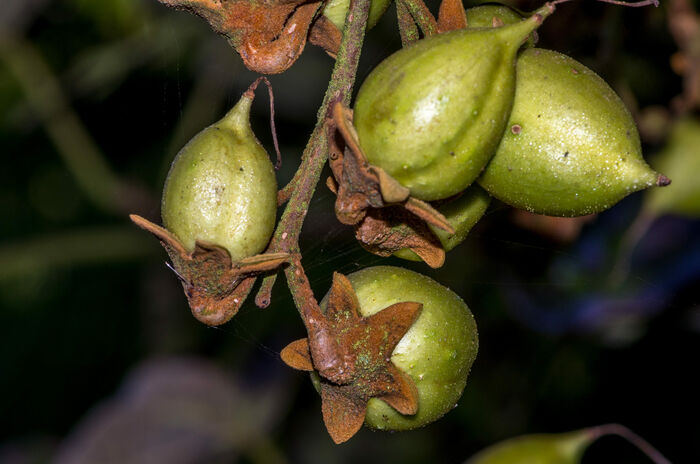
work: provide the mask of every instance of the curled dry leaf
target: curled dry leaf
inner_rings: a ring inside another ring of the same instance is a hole
[[[241,0],[158,0],[162,3],[175,8],[189,11],[205,19],[215,32],[224,35],[241,56],[246,66],[253,71],[265,74],[273,74],[282,72],[289,68],[302,53],[310,34],[312,43],[324,47],[333,57],[337,52],[340,41],[340,31],[331,23],[320,19],[314,22],[322,4],[321,0],[309,3],[302,0],[276,0],[260,2]]]
[[[268,253],[252,256],[233,263],[227,250],[221,247],[197,240],[194,250],[190,253],[170,231],[136,215],[130,215],[131,220],[137,225],[157,237],[166,250],[173,263],[171,267],[181,281],[193,315],[198,321],[211,326],[221,325],[227,322],[236,314],[250,292],[258,274],[276,269],[288,260],[288,253]]]
[[[291,343],[281,353],[282,359],[293,368],[306,371],[315,369],[321,377],[322,412],[328,432],[336,443],[342,443],[352,437],[363,424],[369,399],[376,397],[381,399],[401,413],[409,415],[417,413],[418,394],[413,380],[397,368],[390,359],[395,347],[417,318],[422,308],[422,303],[404,302],[392,305],[368,317],[360,316],[357,297],[350,281],[343,274],[335,273],[325,313],[320,317],[307,320],[308,337]]]
[[[380,256],[389,256],[400,250],[409,249],[417,255],[427,264],[434,269],[440,267],[444,264],[445,256],[445,251],[440,241],[425,223],[414,216],[403,211],[399,208],[372,209],[356,227],[356,237],[367,250]]]

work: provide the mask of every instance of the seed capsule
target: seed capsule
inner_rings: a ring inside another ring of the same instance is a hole
[[[668,179],[652,170],[642,158],[639,136],[631,116],[618,96],[600,77],[580,63],[560,53],[539,49],[528,49],[521,53],[517,63],[517,82],[514,105],[505,132],[495,155],[478,182],[493,196],[515,207],[537,213],[555,216],[575,216],[591,214],[609,208],[630,193],[655,185],[668,185]]]
[[[192,251],[197,240],[220,246],[228,250],[234,262],[261,252],[266,246],[272,233],[275,221],[277,185],[273,167],[266,152],[253,133],[249,123],[249,114],[253,96],[251,92],[245,94],[223,119],[200,132],[179,152],[172,164],[165,185],[162,200],[162,217],[165,227],[177,237],[188,251]]]
[[[471,229],[483,216],[490,204],[491,198],[484,190],[477,185],[473,185],[463,192],[460,197],[438,208],[438,211],[443,214],[455,230],[455,234],[450,234],[429,224],[428,226],[431,230],[439,239],[445,251],[449,251],[461,243],[466,237]],[[415,261],[421,260],[415,253],[408,249],[403,249],[394,253],[394,256],[404,259]]]
[[[514,96],[516,52],[529,35],[554,9],[547,5],[529,18],[518,23],[498,28],[456,30],[418,41],[394,54],[377,66],[361,87],[355,105],[354,121],[362,148],[369,162],[380,167],[409,189],[414,197],[428,201],[447,198],[463,190],[474,181],[493,154],[504,129]]]
[[[374,429],[398,431],[418,428],[438,419],[451,410],[462,395],[470,370],[478,352],[478,334],[474,317],[465,303],[457,294],[430,278],[402,268],[387,266],[378,266],[361,270],[347,276],[356,294],[362,316],[368,317],[393,304],[406,301],[416,302],[422,304],[420,315],[391,353],[391,362],[414,381],[418,394],[418,412],[413,415],[404,415],[379,398],[369,399],[364,425]],[[319,389],[319,376],[312,372],[312,380]],[[328,302],[328,295],[320,303],[324,312]]]

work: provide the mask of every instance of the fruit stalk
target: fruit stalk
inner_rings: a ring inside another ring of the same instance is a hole
[[[341,43],[329,84],[322,104],[318,112],[316,125],[304,152],[298,174],[292,181],[293,188],[287,205],[271,241],[268,252],[285,252],[294,256],[285,272],[292,297],[306,325],[308,318],[320,312],[317,300],[315,299],[302,265],[298,240],[309,205],[328,155],[325,123],[334,102],[341,102],[347,106],[349,104],[365,33],[370,4],[370,0],[354,0],[349,9]],[[271,290],[276,279],[276,274],[264,278],[261,288],[256,297],[256,304],[260,307],[269,306]]]
[[[400,0],[396,3],[402,3],[406,8],[412,17],[416,24],[420,27],[421,31],[425,37],[429,37],[438,33],[438,28],[436,20],[425,4],[422,0]]]

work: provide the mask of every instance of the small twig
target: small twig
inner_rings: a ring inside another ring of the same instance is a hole
[[[275,170],[279,170],[282,163],[282,159],[279,147],[274,118],[274,99],[273,90],[270,81],[264,76],[260,76],[251,84],[245,93],[251,98],[253,98],[258,85],[262,81],[267,85],[270,105],[270,123],[274,147],[276,152],[277,160],[275,166]]]
[[[333,104],[338,101],[349,104],[364,39],[369,12],[370,0],[355,0],[351,4],[346,20],[340,47],[327,91],[317,115],[317,122],[311,137],[305,149],[298,175],[293,180],[294,186],[287,205],[268,248],[268,252],[286,252],[294,257],[285,272],[292,297],[306,325],[308,320],[320,314],[320,309],[314,296],[300,260],[299,235],[312,198],[328,156],[328,146],[324,127]],[[269,294],[276,278],[272,275],[264,278],[262,288],[256,303],[269,302]]]
[[[623,438],[636,447],[652,461],[656,464],[670,464],[672,463],[648,442],[625,426],[618,424],[607,424],[591,428],[590,431],[593,439],[596,439],[606,435],[615,435]]]
[[[278,191],[277,196],[277,202],[278,206],[281,206],[288,201],[297,184],[297,176],[295,175],[293,179],[286,185]]]
[[[657,218],[656,216],[647,212],[642,210],[623,236],[618,249],[615,261],[612,267],[608,281],[611,287],[615,288],[622,284],[629,274],[632,255],[635,249],[639,243],[646,234],[651,226]]]
[[[438,33],[438,29],[437,22],[435,18],[422,0],[398,0],[404,4],[425,37],[429,37]]]
[[[395,3],[397,11],[398,23],[402,46],[405,47],[420,39],[419,32],[415,21],[403,1],[396,1]]]

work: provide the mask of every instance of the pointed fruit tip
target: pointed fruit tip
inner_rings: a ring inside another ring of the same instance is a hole
[[[658,179],[657,177],[656,185],[660,187],[664,187],[670,185],[672,181],[667,177],[662,174],[659,174]]]

